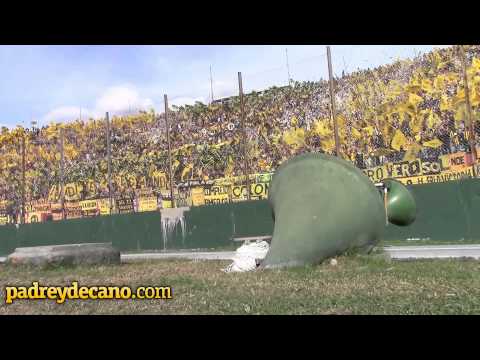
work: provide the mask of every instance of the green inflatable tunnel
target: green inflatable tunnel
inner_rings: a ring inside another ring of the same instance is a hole
[[[354,249],[368,254],[381,239],[386,225],[386,213],[391,215],[397,224],[404,225],[413,221],[415,215],[411,210],[415,203],[409,191],[400,183],[390,179],[386,185],[388,191],[396,194],[385,206],[383,194],[362,171],[346,161],[333,156],[317,153],[310,153],[297,156],[283,163],[274,174],[269,190],[269,202],[271,206],[275,223],[270,249],[259,268],[273,268],[299,266],[319,263],[326,259]]]
[[[416,203],[411,192],[401,183],[399,181],[392,179],[385,179],[383,183],[387,192],[387,213],[389,222],[396,225],[403,226],[407,226],[414,222],[417,212]]]

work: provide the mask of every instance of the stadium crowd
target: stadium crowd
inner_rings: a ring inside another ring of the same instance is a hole
[[[459,58],[454,46],[372,69],[359,70],[335,79],[335,99],[342,157],[349,160],[362,169],[377,166],[389,162],[418,158],[432,162],[441,155],[461,151],[470,151],[465,124],[465,95]],[[90,119],[86,121],[77,120],[62,124],[54,122],[36,129],[25,129],[19,126],[12,130],[2,128],[0,134],[0,200],[8,200],[12,208],[18,208],[22,194],[22,139],[25,139],[25,195],[27,200],[47,198],[51,187],[60,182],[59,129],[64,128],[65,183],[93,179],[99,186],[99,196],[107,195],[106,177],[107,171],[106,127],[104,119]],[[290,86],[270,88],[260,93],[256,92],[245,95],[246,123],[246,136],[248,147],[249,173],[261,173],[270,172],[293,155],[305,152],[321,152],[333,154],[335,149],[328,82],[323,80],[318,82],[295,82]],[[173,157],[174,183],[232,177],[243,174],[242,145],[244,138],[240,125],[240,104],[238,96],[213,102],[208,105],[199,103],[172,108],[169,113]],[[164,114],[155,114],[153,110],[132,115],[113,117],[111,121],[112,173],[116,176],[132,175],[147,178],[145,187],[153,187],[152,174],[156,171],[168,172],[167,144]],[[476,137],[480,136],[480,46],[466,46],[471,102],[474,116]],[[122,187],[115,185],[116,192],[133,193],[139,182]]]

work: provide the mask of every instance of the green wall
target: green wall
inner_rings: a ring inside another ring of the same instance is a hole
[[[0,255],[10,254],[16,247],[25,246],[98,242],[110,242],[121,250],[162,250],[165,245],[167,250],[188,249],[224,248],[233,245],[231,239],[235,236],[267,235],[272,233],[273,227],[272,213],[266,200],[194,207],[185,213],[186,230],[183,237],[179,223],[164,245],[162,232],[160,212],[147,212],[132,214],[126,214],[22,225],[18,229],[14,226],[0,226]],[[439,241],[471,240],[480,238],[480,221],[478,221],[480,210],[480,179],[470,179],[460,181],[410,186],[418,206],[417,220],[411,225],[406,227],[387,225],[385,240],[405,240],[409,238],[428,238]]]
[[[162,235],[161,216],[159,212],[147,212],[131,214],[124,214],[50,222],[20,225],[18,229],[14,226],[0,226],[0,255],[10,254],[16,247],[99,242],[110,242],[121,250],[163,250],[165,245],[167,250],[180,249],[203,249],[233,246],[231,239],[235,236],[242,236],[271,234],[273,230],[273,224],[268,203],[264,201],[251,201],[234,204],[228,204],[193,207],[188,211],[184,213],[186,227],[183,235],[179,223],[175,228],[172,234],[168,236],[165,243]]]

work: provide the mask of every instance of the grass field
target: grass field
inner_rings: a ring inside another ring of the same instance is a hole
[[[125,264],[118,266],[108,266],[44,269],[19,269],[0,264],[0,277],[1,297],[0,314],[480,314],[480,263],[476,261],[441,260],[406,262],[390,262],[378,256],[338,257],[338,266],[333,266],[328,263],[317,266],[284,270],[225,274],[219,270],[230,262],[223,261],[162,261]],[[29,286],[32,281],[39,281],[41,285],[61,286],[76,280],[85,285],[173,286],[173,300],[69,300],[60,305],[52,300],[18,300],[10,305],[5,305],[4,292],[5,285]]]

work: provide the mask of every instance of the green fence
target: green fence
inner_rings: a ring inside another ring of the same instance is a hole
[[[273,223],[268,203],[264,201],[251,201],[234,204],[228,204],[194,207],[184,213],[185,230],[179,222],[164,240],[161,217],[160,212],[148,212],[107,216],[60,221],[20,225],[18,229],[14,226],[9,225],[0,227],[0,255],[10,254],[16,247],[99,242],[112,242],[114,246],[122,250],[144,250],[207,249],[223,248],[233,246],[232,238],[236,236],[245,236],[262,234],[271,234],[273,230]]]
[[[184,213],[184,232],[179,222],[165,240],[162,233],[161,216],[159,212],[145,212],[41,223],[20,225],[18,229],[14,226],[0,226],[0,255],[10,254],[16,247],[97,242],[111,242],[122,251],[133,250],[213,249],[233,246],[232,237],[263,235],[271,234],[273,230],[272,214],[267,201],[261,200],[228,204],[193,207]],[[409,227],[387,226],[385,240],[406,240],[410,238],[423,239],[427,238],[438,241],[466,241],[480,239],[480,223],[478,219],[480,211],[480,180],[471,179],[435,184],[417,185],[410,187],[417,202],[418,208],[417,220]]]

